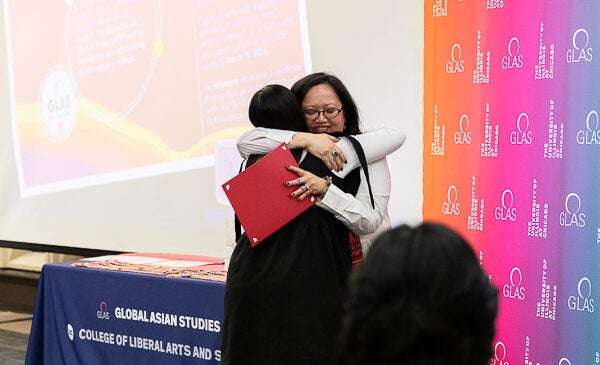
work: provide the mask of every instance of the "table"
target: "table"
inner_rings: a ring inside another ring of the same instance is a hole
[[[221,332],[223,321],[224,282],[185,277],[169,277],[159,274],[148,274],[92,268],[83,266],[91,261],[45,264],[41,272],[25,364],[213,364],[220,363]]]

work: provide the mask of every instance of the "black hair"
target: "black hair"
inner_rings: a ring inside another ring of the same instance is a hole
[[[486,365],[492,354],[492,344],[495,333],[495,320],[498,309],[498,293],[481,267],[473,250],[460,235],[444,225],[433,223],[423,223],[415,227],[403,225],[383,233],[377,238],[365,259],[351,275],[346,306],[347,312],[342,326],[336,358],[336,364],[345,364]]]
[[[295,96],[289,89],[281,85],[276,84],[272,84],[264,87],[257,91],[253,96],[250,102],[248,113],[250,121],[255,127],[260,127],[280,129],[295,131],[308,131],[300,105]]]
[[[334,91],[336,93],[342,104],[345,120],[345,127],[344,132],[351,135],[360,134],[360,120],[358,108],[346,86],[342,82],[341,80],[334,75],[322,72],[318,72],[306,76],[297,81],[292,87],[291,89],[300,103],[303,101],[306,95],[312,87],[323,84],[329,85]]]

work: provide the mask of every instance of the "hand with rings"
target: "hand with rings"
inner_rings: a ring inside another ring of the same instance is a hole
[[[299,187],[290,194],[291,197],[298,197],[299,202],[312,195],[318,196],[323,194],[327,191],[328,187],[327,181],[309,172],[294,166],[288,166],[287,169],[299,175],[297,179],[286,181],[285,185],[289,187],[295,186]]]
[[[338,150],[334,149],[331,153],[327,153],[326,156],[326,164],[330,170],[338,171],[343,170],[343,166],[345,162],[346,164],[345,158]]]
[[[310,153],[324,162],[330,170],[339,171],[343,169],[343,165],[347,162],[347,160],[343,152],[336,144],[339,140],[338,138],[327,134],[316,134],[301,132],[294,134],[292,139],[297,148],[305,148]]]

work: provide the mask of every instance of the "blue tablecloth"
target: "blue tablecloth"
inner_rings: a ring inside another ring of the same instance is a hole
[[[223,320],[224,283],[190,278],[173,278],[154,275],[102,270],[74,266],[70,263],[46,264],[42,269],[25,364],[83,364],[87,365],[102,364],[218,364],[220,360],[221,331]]]

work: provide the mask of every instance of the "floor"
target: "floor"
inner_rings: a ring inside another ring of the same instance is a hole
[[[20,313],[0,311],[0,357],[2,365],[23,365],[24,363],[32,317],[31,313]]]

